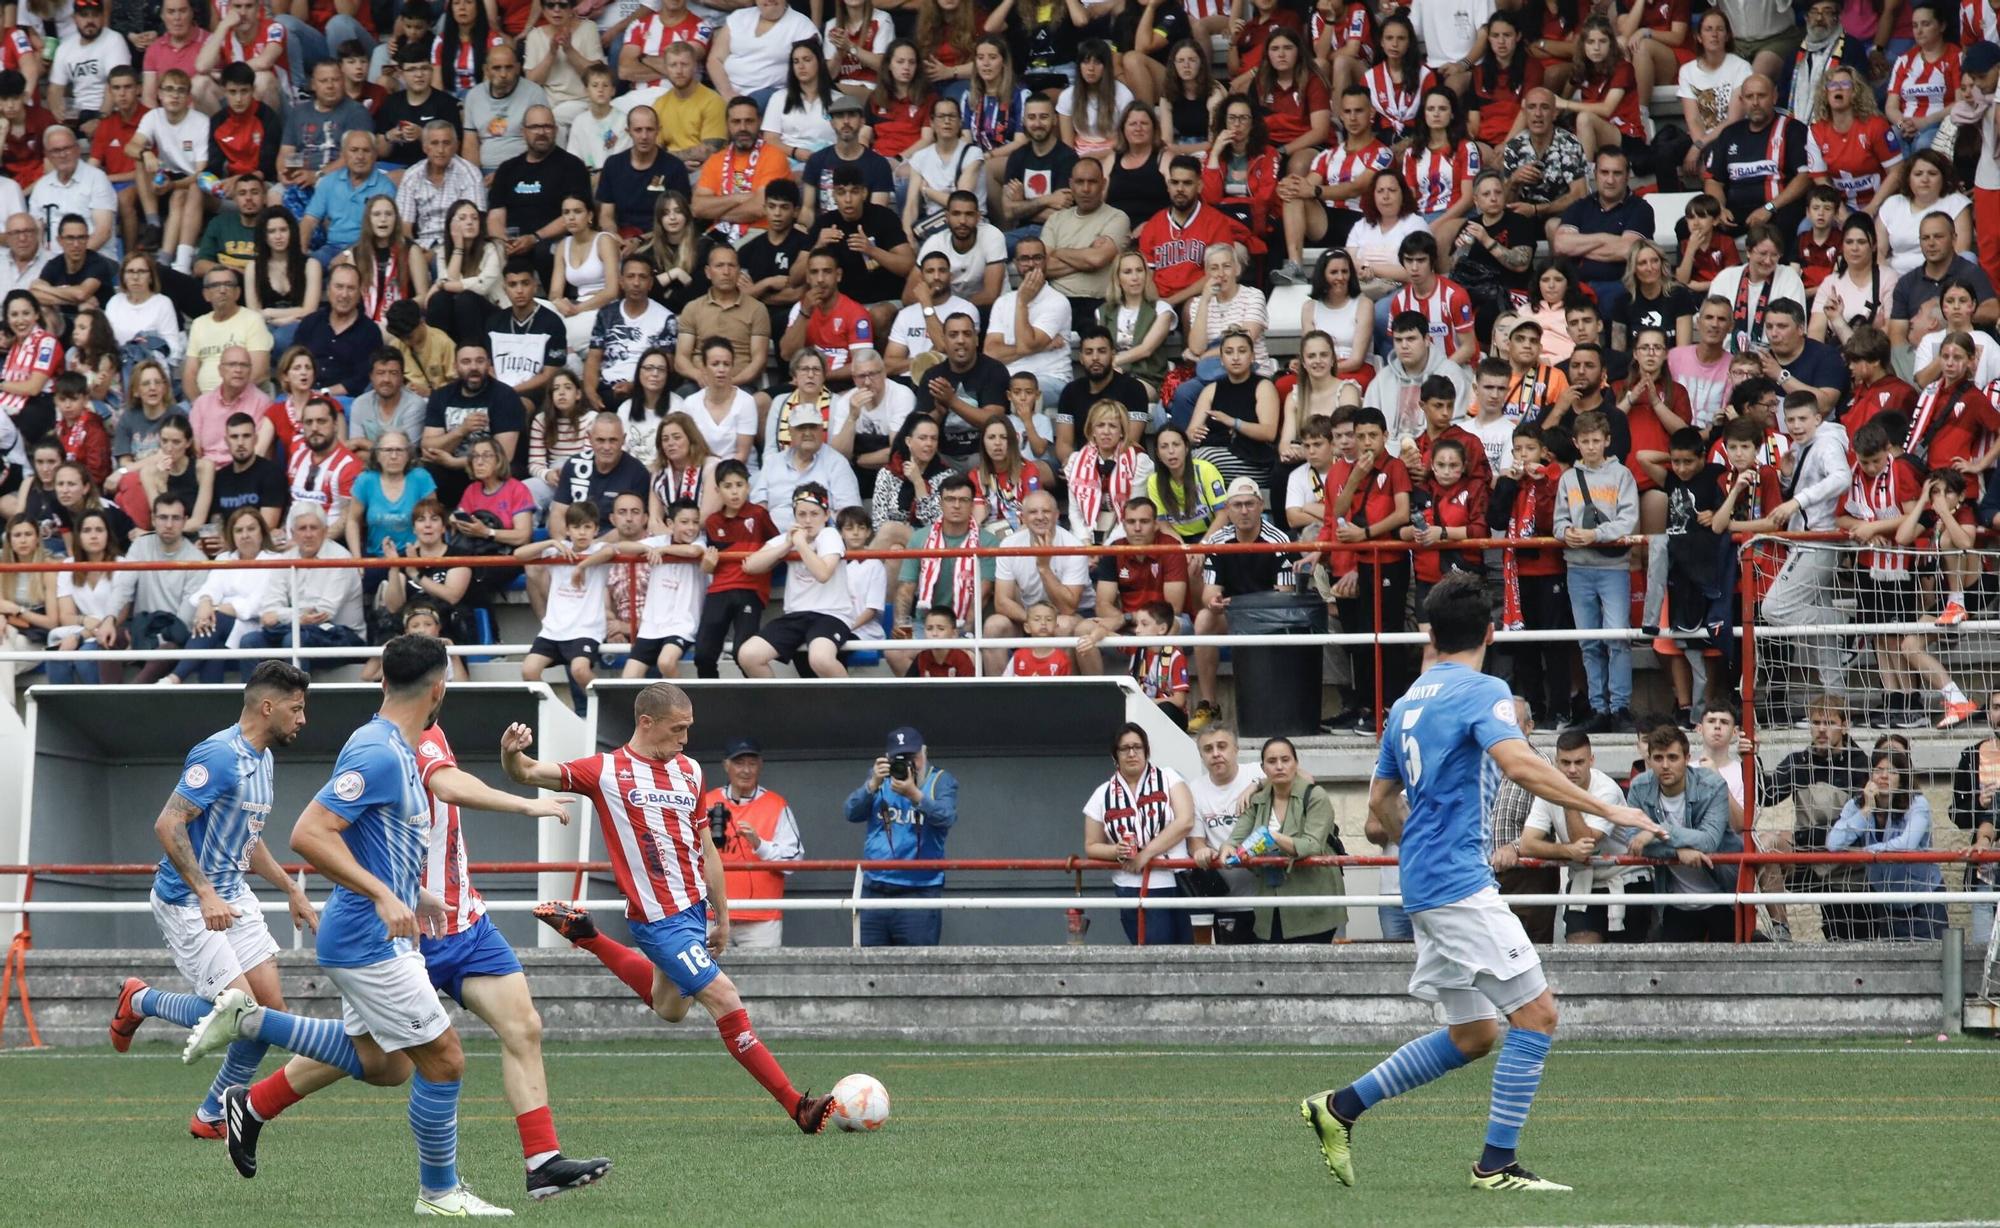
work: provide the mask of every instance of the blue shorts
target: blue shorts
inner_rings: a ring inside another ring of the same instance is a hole
[[[707,949],[707,904],[703,902],[656,922],[627,920],[635,944],[673,983],[682,996],[692,999],[721,974]]]
[[[462,984],[467,977],[498,977],[522,972],[523,968],[511,946],[483,914],[466,930],[442,939],[422,938],[420,948],[432,985],[463,1005]]]

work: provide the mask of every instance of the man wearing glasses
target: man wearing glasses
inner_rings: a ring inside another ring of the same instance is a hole
[[[199,316],[191,323],[182,377],[183,395],[193,396],[208,393],[225,381],[218,365],[225,350],[241,346],[250,362],[247,383],[257,385],[268,379],[273,339],[261,315],[242,308],[242,281],[239,272],[223,267],[211,270],[202,281],[203,296],[211,308],[209,314]]]
[[[0,296],[15,289],[26,289],[36,280],[46,259],[42,244],[42,234],[33,217],[24,212],[16,212],[6,218],[4,225],[4,254],[0,254]]]
[[[83,218],[71,213],[62,218],[59,227],[60,254],[44,264],[40,276],[28,289],[42,307],[55,309],[62,313],[65,328],[74,322],[77,312],[85,306],[95,306],[111,298],[110,290],[118,285],[117,268],[112,262],[87,247],[89,233]]]
[[[82,161],[78,138],[70,128],[55,124],[42,135],[45,172],[35,182],[27,203],[51,246],[59,242],[62,219],[73,214],[85,222],[86,247],[94,253],[112,243],[116,205],[115,192],[103,171]],[[0,79],[0,100],[4,100],[5,82]],[[114,279],[107,279],[106,284],[116,284]]]

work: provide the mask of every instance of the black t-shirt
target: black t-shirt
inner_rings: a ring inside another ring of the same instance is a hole
[[[794,227],[779,241],[774,242],[769,232],[759,232],[743,243],[738,252],[741,269],[754,282],[780,276],[788,276],[797,262],[804,259],[808,246],[803,234]],[[790,309],[790,303],[780,304],[768,304],[774,338],[782,335]]]
[[[1669,500],[1666,530],[1672,577],[1706,588],[1713,584],[1718,563],[1717,534],[1699,522],[1699,513],[1718,509],[1724,496],[1718,479],[1726,471],[1721,464],[1706,463],[1689,482],[1682,482],[1669,466],[1661,486]],[[1670,610],[1675,627],[1696,627],[1705,619],[1706,609],[1683,610],[1676,607]]]
[[[462,133],[462,116],[459,102],[446,91],[433,89],[421,105],[412,103],[406,91],[389,94],[381,103],[375,115],[374,128],[378,135],[388,135],[404,122],[414,123],[420,131],[428,122],[441,119],[446,120]],[[424,159],[420,136],[416,141],[402,142],[392,141],[384,162],[412,167]]]
[[[1531,283],[1532,267],[1516,271],[1503,267],[1482,243],[1470,243],[1458,252],[1452,267],[1451,277],[1467,288],[1476,302],[1483,291],[1505,290],[1526,293]],[[1506,211],[1498,222],[1488,224],[1475,213],[1470,220],[1481,222],[1496,245],[1503,249],[1526,246],[1532,248],[1542,239],[1538,224],[1511,211]]]
[[[468,415],[476,411],[485,411],[488,416],[488,432],[496,436],[514,432],[518,437],[514,450],[512,470],[515,477],[526,477],[526,415],[520,399],[510,386],[489,377],[477,393],[466,390],[462,381],[455,381],[432,393],[426,407],[424,427],[449,431],[456,428]]]
[[[841,292],[862,305],[900,299],[905,279],[879,266],[870,269],[867,257],[847,246],[844,238],[851,233],[865,233],[876,247],[886,250],[910,243],[899,217],[887,207],[866,203],[857,222],[849,223],[836,211],[822,212],[805,240],[808,251],[815,246],[823,233],[834,231],[843,236],[830,247],[842,269]]]
[[[975,406],[1007,406],[1006,387],[1009,375],[1005,366],[982,353],[977,355],[969,371],[959,372],[947,361],[931,367],[923,379],[915,388],[915,411],[941,418],[943,425],[943,452],[955,456],[965,456],[977,452],[979,430],[964,418],[947,410],[941,413],[936,406],[929,387],[930,379],[942,378],[951,383],[960,399]]]
[[[238,473],[233,463],[217,467],[213,479],[213,504],[218,519],[226,520],[229,513],[240,507],[286,510],[290,501],[289,484],[284,468],[275,460],[261,456],[255,457],[247,470]]]
[[[1162,3],[1153,8],[1153,30],[1161,37],[1160,49],[1150,53],[1155,58],[1165,62],[1169,50],[1181,40],[1192,37],[1192,30],[1184,4]],[[1129,2],[1113,20],[1113,46],[1121,48],[1136,48],[1139,19],[1145,14],[1143,5]]]
[[[1764,219],[1760,211],[1773,179],[1780,188],[1804,172],[1807,160],[1807,125],[1778,115],[1762,132],[1753,132],[1748,119],[1740,120],[1722,129],[1708,149],[1703,161],[1704,176],[1722,183],[1726,208],[1743,224]],[[1784,125],[1783,139],[1774,141],[1773,125]]]
[[[523,234],[550,224],[560,216],[560,201],[567,195],[578,195],[587,200],[594,200],[589,173],[581,160],[564,150],[555,149],[542,162],[531,162],[526,154],[504,161],[495,173],[488,198],[491,209],[506,209],[506,221],[510,230]]]
[[[53,287],[73,287],[95,278],[100,284],[98,295],[100,301],[107,301],[119,291],[117,267],[109,259],[91,250],[86,255],[79,268],[73,272],[69,270],[65,258],[59,254],[46,262],[39,277]],[[63,304],[63,315],[73,317],[78,308],[72,304]]]
[[[585,451],[571,458],[562,468],[564,484],[556,489],[553,502],[568,505],[589,501],[597,506],[600,525],[609,526],[613,506],[620,495],[633,494],[645,499],[648,495],[650,475],[644,464],[628,454],[622,454],[610,473],[599,472],[593,453]]]
[[[1108,399],[1119,402],[1127,408],[1129,418],[1145,421],[1149,416],[1148,404],[1150,399],[1143,385],[1132,376],[1115,371],[1103,391],[1092,392],[1088,375],[1082,374],[1065,386],[1059,397],[1055,421],[1079,426],[1086,420],[1090,407],[1099,400]]]
[[[1669,349],[1677,345],[1676,324],[1681,317],[1693,315],[1697,306],[1693,294],[1683,287],[1675,286],[1662,297],[1645,299],[1629,294],[1618,309],[1615,322],[1624,328],[1625,348],[1629,350],[1641,328],[1657,328],[1665,332]]]
[[[511,308],[503,308],[488,317],[487,331],[495,378],[512,389],[547,367],[562,367],[567,363],[568,335],[564,319],[550,308],[538,304],[526,323],[517,321]],[[536,334],[543,343],[508,340]]]
[[[607,157],[600,172],[598,187],[599,201],[615,205],[618,228],[640,234],[649,234],[652,230],[657,202],[669,190],[678,191],[686,198],[692,198],[692,187],[685,163],[661,151],[656,153],[653,165],[642,171],[634,168],[630,149]]]
[[[1071,172],[1079,159],[1074,149],[1058,140],[1047,155],[1036,154],[1030,145],[1024,144],[1009,155],[1005,169],[1006,181],[1022,183],[1025,197],[1032,199],[1065,189],[1069,186]]]
[[[859,158],[849,161],[841,157],[834,146],[829,145],[815,152],[807,159],[799,181],[802,187],[811,186],[816,192],[816,210],[821,213],[833,212],[832,177],[836,167],[847,165],[855,166],[861,171],[866,189],[871,195],[877,193],[892,194],[894,189],[894,171],[887,159],[873,150],[864,148]]]

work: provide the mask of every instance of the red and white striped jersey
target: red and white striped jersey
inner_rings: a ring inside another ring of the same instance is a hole
[[[486,911],[484,902],[469,878],[468,859],[462,835],[459,807],[431,796],[431,826],[420,881],[420,889],[442,897],[446,911],[446,937],[467,930]],[[457,766],[455,756],[440,725],[433,725],[424,732],[418,744],[418,765],[422,781],[428,789],[434,773]]]
[[[615,877],[628,902],[627,918],[636,921],[659,921],[704,902],[707,888],[701,871],[702,841],[698,803],[704,791],[700,768],[684,754],[665,761],[646,758],[629,746],[561,764],[561,791],[585,795],[596,809]]]
[[[1965,47],[1981,41],[2000,41],[2000,19],[1996,19],[1996,14],[1992,0],[1959,0],[1959,33],[1958,46]]]
[[[1473,308],[1468,291],[1448,277],[1437,276],[1432,293],[1419,295],[1410,283],[1399,288],[1391,298],[1390,317],[1405,311],[1413,311],[1425,316],[1429,324],[1430,340],[1446,355],[1458,350],[1461,334],[1470,335],[1474,322]]]
[[[1913,48],[1897,59],[1891,72],[1888,93],[1900,97],[1904,118],[1920,119],[1950,107],[1956,98],[1960,79],[1960,46],[1947,43],[1941,56],[1934,62],[1926,61],[1920,48]]]
[[[1231,12],[1231,5],[1228,0],[1185,0],[1185,10],[1191,23],[1211,17],[1228,17]]]
[[[273,66],[273,71],[289,69],[289,48],[286,30],[282,23],[273,18],[261,21],[259,28],[247,45],[240,39],[238,28],[232,23],[225,35],[221,63],[249,62],[267,46],[275,44],[282,48]]]
[[[1402,155],[1401,176],[1416,194],[1415,210],[1426,215],[1449,209],[1455,203],[1467,183],[1477,178],[1482,167],[1477,144],[1469,140],[1455,150],[1418,149],[1413,147]]]
[[[1389,65],[1385,62],[1371,67],[1360,82],[1368,91],[1378,116],[1378,125],[1386,125],[1399,141],[1417,117],[1423,91],[1438,83],[1437,75],[1429,69],[1423,70],[1417,82],[1398,85],[1391,75]]]
[[[332,525],[347,504],[355,481],[363,470],[362,462],[343,444],[337,443],[325,458],[315,457],[309,448],[302,446],[294,448],[286,466],[291,498],[295,502],[310,502],[319,504]]]
[[[1343,142],[1324,150],[1315,157],[1308,169],[1309,174],[1318,175],[1327,186],[1353,183],[1364,175],[1389,168],[1395,160],[1392,151],[1378,140],[1372,140],[1359,151],[1350,151]],[[1331,203],[1356,212],[1362,211],[1359,195]]]
[[[1878,474],[1869,477],[1856,465],[1849,493],[1842,503],[1841,514],[1865,522],[1879,522],[1901,518],[1905,505],[1920,497],[1923,481],[1917,466],[1901,456],[1891,459]],[[1897,549],[1872,549],[1864,552],[1861,562],[1872,578],[1879,580],[1903,580],[1909,578],[1909,552]],[[1876,539],[1892,546],[1891,539]]]

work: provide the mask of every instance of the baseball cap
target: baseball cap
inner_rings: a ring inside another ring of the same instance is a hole
[[[1242,496],[1254,497],[1262,501],[1264,492],[1255,479],[1247,476],[1239,476],[1231,482],[1226,491],[1225,501]]]
[[[799,405],[792,410],[788,419],[788,425],[794,429],[801,426],[812,426],[824,429],[826,425],[825,415],[817,405]]]
[[[1986,40],[1974,44],[1964,50],[1961,62],[1961,73],[1976,75],[1987,72],[2000,65],[2000,46]]]
[[[723,748],[723,757],[726,762],[743,756],[761,756],[761,745],[756,739],[748,737],[738,737],[728,741]]]
[[[833,100],[827,107],[828,116],[850,113],[859,114],[866,112],[861,100],[850,94],[837,92]]]
[[[73,10],[103,10],[105,6],[103,0],[75,0]]]
[[[891,731],[888,736],[885,754],[889,755],[904,754],[914,754],[923,750],[925,745],[923,735],[914,727],[904,726]]]

